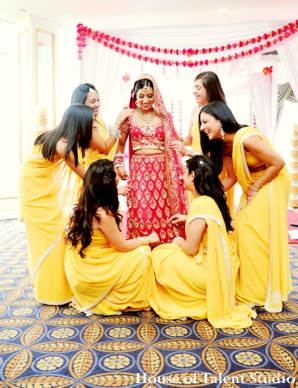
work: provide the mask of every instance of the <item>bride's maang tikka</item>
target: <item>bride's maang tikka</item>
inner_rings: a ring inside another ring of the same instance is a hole
[[[148,90],[146,89],[150,86],[147,80],[145,80],[144,83],[143,89],[146,90]]]

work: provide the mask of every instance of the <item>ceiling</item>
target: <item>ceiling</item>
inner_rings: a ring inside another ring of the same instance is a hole
[[[28,15],[33,15],[50,21],[54,21],[66,26],[75,26],[79,23],[95,29],[105,30],[109,29],[166,26],[197,25],[209,25],[216,24],[256,22],[281,20],[287,23],[298,19],[298,0],[208,0],[151,0],[147,1],[137,0],[0,0],[0,19],[9,22],[14,22]],[[220,13],[216,11],[223,7],[231,8],[229,13]]]

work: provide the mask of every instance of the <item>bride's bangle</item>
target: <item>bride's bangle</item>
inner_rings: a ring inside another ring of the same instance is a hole
[[[255,192],[258,192],[260,189],[261,188],[257,188],[252,185],[254,184],[251,184],[250,187],[251,190]]]
[[[124,165],[124,154],[122,153],[116,153],[114,157],[114,164],[116,168]]]

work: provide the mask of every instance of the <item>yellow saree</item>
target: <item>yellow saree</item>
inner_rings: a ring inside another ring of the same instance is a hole
[[[91,148],[91,147],[86,150],[83,164],[86,170],[87,170],[90,165],[90,164],[99,159],[100,159],[104,158],[112,161],[114,158],[115,152],[117,148],[118,142],[118,140],[107,155],[100,152]],[[98,133],[106,142],[110,135],[109,132],[109,128],[105,122],[100,118],[96,116],[95,120],[97,124],[98,130],[97,128]]]
[[[65,242],[64,243],[65,229],[69,219],[70,210],[73,202],[74,184],[72,177],[72,172],[63,160],[57,157],[52,163],[41,155],[39,146],[35,146],[31,154],[22,165],[18,182],[19,188],[20,215],[25,224],[28,243],[28,264],[35,297],[38,302],[51,305],[59,305],[67,303],[71,300],[72,294],[65,275],[64,268]]]
[[[248,206],[246,199],[246,192],[251,184],[263,174],[265,170],[258,172],[250,172],[247,165],[244,142],[249,136],[258,136],[273,148],[264,134],[255,128],[245,127],[235,133],[233,148],[233,162],[236,175],[243,192],[235,219],[235,229],[234,236],[240,261],[240,275],[237,282],[237,297],[239,301],[252,305],[260,305],[270,312],[280,312],[282,308],[282,301],[286,299],[292,288],[289,260],[288,239],[286,213],[290,194],[291,180],[287,167],[284,167],[272,181],[262,187]]]
[[[148,298],[151,306],[157,314],[166,319],[180,319],[186,317],[200,320],[207,319],[215,328],[244,328],[252,325],[252,319],[256,316],[255,312],[245,305],[236,305],[235,296],[235,287],[239,262],[236,253],[234,244],[230,236],[226,231],[224,221],[218,207],[212,198],[206,196],[202,196],[193,200],[190,206],[185,226],[187,236],[187,228],[190,222],[197,218],[204,218],[208,226],[205,231],[201,242],[199,251],[196,256],[189,256],[178,246],[174,244],[164,244],[154,249],[152,253],[153,269],[151,277],[152,287]]]
[[[149,270],[151,267],[151,251],[149,247],[140,247],[125,253],[120,252],[109,242],[101,231],[95,230],[93,234],[91,243],[84,251],[86,257],[82,259],[78,252],[80,248],[67,247],[65,257],[65,269],[67,277],[74,295],[72,302],[76,309],[83,312],[87,315],[95,314],[110,315],[117,315],[126,310],[139,310],[150,309],[147,299],[147,295],[149,284]]]

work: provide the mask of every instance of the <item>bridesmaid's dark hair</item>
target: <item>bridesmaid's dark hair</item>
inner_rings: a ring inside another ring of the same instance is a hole
[[[199,79],[202,79],[202,83],[206,90],[208,102],[217,101],[221,101],[225,103],[226,103],[226,98],[219,79],[216,73],[215,73],[211,71],[206,71],[198,74],[195,78],[194,82]]]
[[[226,199],[226,196],[221,182],[216,171],[215,170],[213,162],[206,156],[202,155],[196,155],[186,161],[186,166],[189,173],[194,172],[194,185],[196,190],[198,194],[208,196],[212,198],[216,203],[220,210],[224,220],[227,232],[233,230],[231,223],[232,220],[230,214]]]
[[[89,83],[83,83],[85,84],[81,84],[76,88],[75,88],[72,94],[71,101],[71,105],[78,103],[83,104],[85,104],[87,96],[91,88],[91,92],[96,91],[98,94],[98,92],[93,84]]]
[[[114,163],[106,159],[99,159],[91,164],[87,171],[83,180],[83,186],[79,194],[79,201],[74,210],[70,220],[69,230],[65,241],[72,246],[76,248],[80,242],[81,244],[79,251],[80,255],[83,259],[86,255],[82,252],[90,245],[93,232],[92,222],[93,216],[100,224],[100,216],[95,212],[101,207],[110,215],[114,217],[119,230],[122,218],[122,216],[119,211],[119,202],[116,181],[116,173],[114,169]]]
[[[228,106],[224,103],[220,101],[214,101],[206,105],[201,108],[198,118],[200,127],[202,123],[201,118],[202,113],[204,112],[210,115],[221,122],[222,129],[227,133],[231,133],[236,132],[243,127],[247,127],[247,125],[242,125],[237,122],[232,112]],[[209,140],[208,136],[202,131],[200,131],[200,138],[201,146],[203,154],[208,156],[213,162],[218,175],[222,172],[223,164],[223,155],[222,148],[223,144],[220,139]]]
[[[84,150],[89,147],[89,144],[92,138],[93,114],[93,110],[88,106],[80,104],[70,105],[65,112],[61,122],[55,129],[47,131],[39,136],[35,139],[34,145],[40,145],[43,157],[53,162],[57,155],[56,150],[56,145],[60,138],[67,138],[67,143],[65,155],[65,159],[66,161],[71,151],[73,152],[75,159],[75,166],[78,166],[78,147],[82,147],[82,153],[84,156]]]

